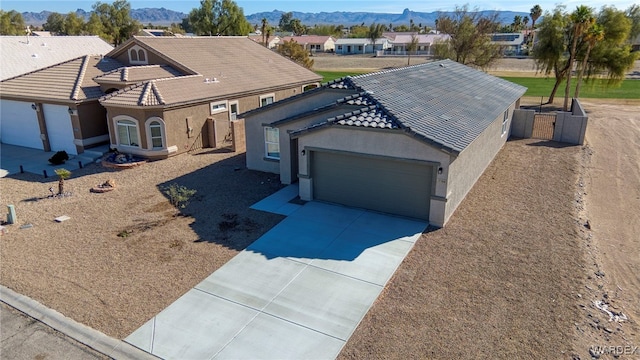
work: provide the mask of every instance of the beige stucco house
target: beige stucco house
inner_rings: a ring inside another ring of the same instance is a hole
[[[427,220],[433,225],[443,226],[508,138],[512,115],[526,89],[520,86],[451,61],[447,60],[341,79],[305,93],[241,115],[245,119],[247,148],[247,166],[251,169],[280,174],[281,181],[286,184],[298,181],[300,198],[304,200],[320,200]]]
[[[134,37],[106,55],[126,65],[119,69],[96,79],[106,95],[99,100],[107,110],[110,146],[118,151],[152,159],[166,158],[198,147],[217,147],[230,135],[231,122],[239,114],[302,93],[305,89],[318,86],[321,77],[245,37]]]
[[[299,44],[305,49],[312,53],[319,52],[335,52],[335,43],[336,39],[331,36],[307,35],[303,35],[301,36],[287,36],[280,39],[279,45],[286,41],[294,41]]]

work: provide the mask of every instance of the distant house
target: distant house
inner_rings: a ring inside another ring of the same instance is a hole
[[[0,59],[0,81],[40,69],[86,55],[103,55],[114,49],[112,46],[97,36],[25,36],[0,36],[0,48],[2,55]]]
[[[245,112],[302,93],[306,88],[319,86],[320,76],[245,37],[133,37],[106,55],[124,64],[122,68],[95,79],[106,94],[99,101],[107,110],[107,119],[110,146],[122,152],[153,159],[166,158],[198,147],[215,147],[221,144],[230,133],[231,123],[240,112]]]
[[[286,41],[290,41],[292,40],[301,45],[311,53],[318,52],[335,52],[335,44],[336,40],[331,36],[304,35],[301,36],[291,36],[283,37],[279,43],[280,44]]]
[[[442,42],[447,40],[451,37],[446,34],[425,34],[403,33],[399,33],[387,32],[382,35],[390,40],[390,48],[386,53],[393,55],[407,55],[407,46],[412,43],[414,36],[417,40],[417,48],[414,53],[418,55],[433,55],[433,45],[438,42]]]
[[[507,140],[514,109],[519,108],[520,99],[526,88],[449,60],[435,62],[340,79],[318,88],[240,115],[245,119],[247,150],[246,154],[247,168],[279,174],[281,182],[287,184],[298,182],[300,199],[305,200],[319,200],[427,220],[433,225],[444,226],[474,184]]]
[[[97,55],[86,55],[12,78],[0,82],[0,131],[2,143],[15,145],[49,151],[65,151],[70,154],[80,154],[90,147],[108,142],[108,132],[105,109],[99,104],[98,99],[104,94],[93,78],[123,66],[120,62]]]
[[[275,48],[280,41],[281,38],[278,36],[270,35],[268,39],[268,48],[271,49]],[[262,35],[260,34],[256,34],[258,35],[251,35],[247,36],[253,41],[259,44],[264,46],[264,39]]]
[[[523,49],[523,45],[525,45],[525,35],[522,33],[499,33],[495,34],[491,34],[491,42],[501,47],[503,55],[510,56],[520,55]]]
[[[379,51],[383,51],[389,49],[391,45],[389,39],[385,38],[376,39],[375,46],[371,39],[363,38],[340,38],[335,43],[335,52],[338,54],[348,55],[349,54],[373,54]]]

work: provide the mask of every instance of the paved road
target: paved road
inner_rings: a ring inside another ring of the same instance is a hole
[[[0,352],[0,359],[26,360],[43,359],[64,359],[68,360],[105,359],[109,358],[74,340],[56,331],[36,320],[0,302],[0,337],[1,341]]]

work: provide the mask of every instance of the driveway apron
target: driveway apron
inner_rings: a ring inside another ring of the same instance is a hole
[[[428,224],[422,222],[363,210],[316,202],[299,205],[288,203],[297,193],[293,185],[256,204],[254,208],[288,214],[286,218],[244,250],[125,339],[129,343],[159,357],[167,359],[334,359]]]

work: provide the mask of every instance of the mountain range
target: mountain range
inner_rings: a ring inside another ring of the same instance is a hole
[[[321,12],[317,13],[293,12],[293,18],[299,19],[304,25],[346,25],[379,23],[396,25],[407,24],[412,20],[416,25],[433,26],[439,15],[444,14],[450,15],[452,12],[417,12],[406,9],[401,14],[386,13],[358,12]],[[150,23],[154,25],[168,25],[172,23],[181,23],[187,14],[163,8],[143,8],[131,10],[131,17],[145,25]],[[264,17],[271,25],[277,25],[284,11],[274,10],[270,12],[262,12],[245,16],[251,24],[260,24]],[[40,26],[46,22],[47,18],[52,12],[48,11],[40,12],[22,12],[26,24]],[[502,11],[497,11],[499,22],[506,24],[511,23],[515,15],[526,16],[530,15],[524,12]],[[78,8],[75,13],[80,17],[87,19],[91,13]],[[491,14],[495,11],[480,11],[484,14]]]

